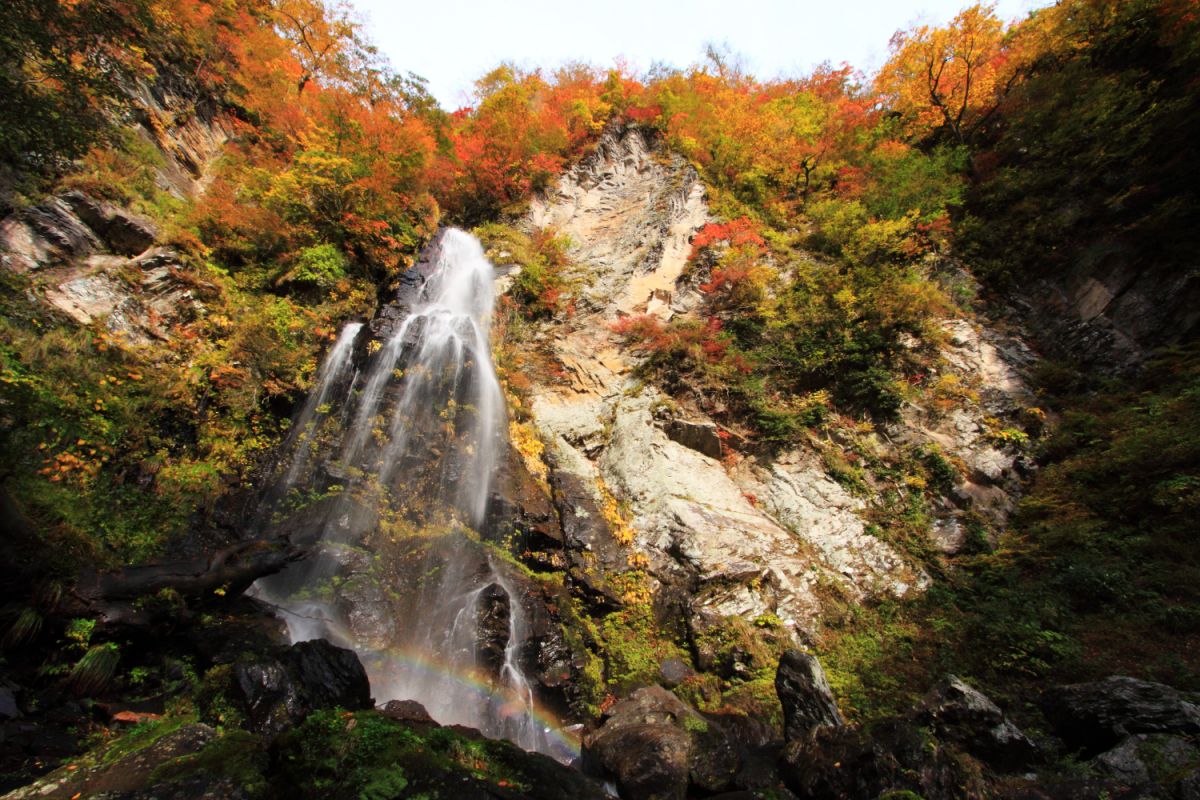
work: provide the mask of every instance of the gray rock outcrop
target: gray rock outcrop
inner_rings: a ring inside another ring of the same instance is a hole
[[[1058,735],[1072,748],[1095,754],[1112,747],[1128,736],[1136,734],[1166,733],[1192,735],[1200,734],[1200,707],[1194,699],[1169,686],[1122,676],[1111,676],[1101,681],[1053,687],[1042,697],[1042,708]]]
[[[844,724],[819,660],[813,655],[789,648],[782,656],[775,676],[775,688],[783,709],[785,738],[790,741],[808,736],[814,729],[824,727],[838,727]]]
[[[926,696],[918,712],[918,718],[929,725],[940,739],[958,744],[971,754],[996,768],[1011,771],[1025,768],[1038,757],[1038,748],[989,698],[954,675],[949,675]]]

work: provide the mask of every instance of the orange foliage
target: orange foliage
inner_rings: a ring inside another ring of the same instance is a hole
[[[471,218],[481,218],[548,185],[591,142],[613,115],[614,101],[622,102],[624,86],[618,73],[610,73],[608,82],[601,82],[598,72],[584,67],[564,67],[547,80],[540,71],[526,73],[506,65],[492,71],[476,83],[478,103],[474,108],[460,110],[450,117],[451,147],[433,167],[433,185],[440,200],[450,209]]]
[[[991,115],[1012,74],[1008,66],[1008,53],[1002,46],[1004,27],[990,6],[977,4],[962,10],[945,29],[926,26],[896,33],[891,42],[891,57],[880,72],[876,82],[877,88],[893,109],[904,115],[912,134],[919,136],[943,128],[961,143]]]

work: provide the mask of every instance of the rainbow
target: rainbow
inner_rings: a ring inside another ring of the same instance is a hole
[[[483,700],[500,702],[501,713],[507,715],[526,715],[542,728],[554,751],[548,754],[563,762],[571,762],[580,755],[580,741],[578,736],[563,728],[561,721],[550,711],[534,702],[527,707],[525,699],[502,686],[497,686],[482,672],[457,669],[427,653],[405,648],[393,647],[378,650],[364,648],[360,652],[374,687],[387,682],[392,677],[387,674],[398,667],[426,676],[446,679],[462,689]],[[439,720],[443,724],[455,724]]]
[[[280,606],[272,606],[284,614],[293,641],[299,641],[316,635],[331,634],[337,645],[354,649],[361,657],[375,692],[394,679],[396,669],[408,670],[418,675],[444,679],[477,697],[488,702],[499,701],[501,713],[526,715],[543,730],[552,751],[545,753],[563,763],[570,763],[579,757],[581,747],[579,737],[564,729],[560,720],[551,712],[533,701],[527,705],[525,698],[494,684],[484,672],[458,669],[427,652],[396,646],[377,648],[363,644],[356,646],[346,627],[328,616],[314,617]],[[307,622],[320,622],[320,627],[293,627],[293,623]],[[386,699],[410,699],[420,701],[420,698],[395,696]],[[436,720],[441,724],[457,724],[451,720]]]

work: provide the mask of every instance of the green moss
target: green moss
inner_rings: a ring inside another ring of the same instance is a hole
[[[630,609],[609,614],[600,622],[599,629],[602,646],[601,656],[605,664],[605,673],[609,686],[619,694],[636,686],[655,683],[662,660],[683,654],[681,649],[672,642],[663,640],[659,633],[650,608],[645,605],[638,605]]]
[[[396,796],[396,791],[409,793],[451,791],[467,782],[528,791],[532,779],[525,774],[511,744],[493,740],[467,738],[445,727],[422,733],[370,711],[358,712],[323,711],[314,713],[299,727],[284,734],[278,743],[278,763],[282,771],[275,788],[308,797],[347,798],[383,798]]]
[[[190,714],[173,715],[135,725],[117,739],[100,749],[93,758],[100,764],[110,764],[150,747],[166,736],[176,731],[184,725],[196,721],[195,716]]]
[[[268,767],[268,759],[265,744],[260,737],[242,730],[232,730],[205,746],[200,752],[180,757],[157,767],[149,779],[152,785],[182,781],[192,777],[229,778],[251,798],[260,797],[267,787],[266,771]]]
[[[195,701],[201,720],[220,728],[236,728],[243,724],[244,716],[236,702],[232,699],[233,681],[232,665],[224,664],[212,668],[204,675],[195,693]]]

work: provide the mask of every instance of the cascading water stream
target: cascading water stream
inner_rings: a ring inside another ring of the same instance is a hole
[[[414,699],[442,724],[462,724],[566,760],[576,755],[550,718],[538,710],[520,655],[530,633],[520,593],[482,547],[429,547],[417,571],[422,579],[404,586],[409,591],[390,618],[324,600],[317,588],[344,568],[346,555],[374,537],[389,514],[417,507],[451,527],[480,529],[486,516],[492,479],[506,444],[506,407],[490,356],[488,329],[493,310],[494,272],[477,239],[453,228],[442,233],[430,271],[406,303],[396,303],[371,325],[347,324],[322,364],[313,391],[297,417],[273,486],[265,493],[263,519],[287,515],[290,497],[329,494],[318,513],[303,512],[318,554],[281,575],[259,582],[258,593],[282,609],[294,641],[322,636],[358,650],[368,670],[376,700]],[[355,353],[366,363],[355,373]]]

